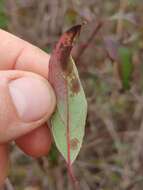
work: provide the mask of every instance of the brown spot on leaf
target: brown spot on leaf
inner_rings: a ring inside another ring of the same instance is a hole
[[[78,148],[78,146],[79,140],[76,138],[72,139],[71,138],[70,145],[72,150],[74,150]]]
[[[80,85],[78,80],[75,76],[75,78],[71,80],[71,91],[75,94],[77,94],[80,90]]]

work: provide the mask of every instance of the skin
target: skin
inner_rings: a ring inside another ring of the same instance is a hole
[[[54,109],[55,105],[55,97],[51,87],[48,87],[52,96],[52,103],[49,102],[49,106],[47,111],[45,115],[40,117],[38,121],[29,122],[25,121],[21,121],[19,115],[18,117],[14,107],[11,103],[9,98],[8,93],[3,87],[2,89],[3,78],[8,78],[8,80],[14,80],[15,77],[21,77],[28,76],[38,78],[38,80],[45,81],[46,85],[50,85],[47,81],[49,72],[48,68],[49,64],[49,55],[44,52],[38,48],[21,39],[17,38],[17,37],[2,30],[0,30],[0,39],[1,43],[0,48],[0,76],[2,79],[0,77],[0,90],[3,91],[3,97],[0,96],[0,100],[4,97],[4,103],[7,99],[7,111],[9,111],[7,118],[0,119],[0,175],[0,186],[2,185],[7,174],[9,160],[8,145],[14,139],[16,143],[25,153],[34,157],[38,157],[46,154],[49,152],[51,145],[51,136],[50,131],[45,122],[49,119]],[[7,125],[11,121],[15,121],[11,128]],[[0,113],[0,117],[4,112],[5,106]],[[20,128],[21,123],[26,125],[26,127]],[[15,126],[15,122],[19,124],[18,126]],[[15,129],[12,132],[12,127]],[[0,105],[1,109],[3,105]],[[39,75],[34,75],[34,73],[37,74]],[[33,110],[29,110],[32,112]],[[39,89],[33,89],[38,90]]]

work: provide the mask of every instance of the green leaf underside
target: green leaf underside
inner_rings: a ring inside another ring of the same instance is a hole
[[[68,124],[69,122],[70,146],[70,158],[71,164],[73,163],[77,156],[79,152],[81,147],[84,134],[85,123],[87,112],[87,104],[84,92],[81,83],[79,79],[78,72],[76,68],[75,64],[72,58],[71,57],[68,63],[71,68],[72,68],[71,73],[67,76],[66,81],[67,79],[67,93],[68,109],[69,119]],[[52,129],[53,136],[57,147],[67,162],[68,162],[68,152],[67,131],[67,124],[64,117],[64,110],[62,102],[57,103],[57,108],[51,119]]]
[[[132,59],[132,54],[130,50],[128,48],[122,47],[123,48],[119,48],[119,55],[121,63],[121,76],[122,84],[124,89],[128,89],[130,88],[130,84],[132,75],[133,68]]]

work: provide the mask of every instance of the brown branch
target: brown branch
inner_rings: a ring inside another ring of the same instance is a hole
[[[84,46],[80,49],[78,54],[75,60],[75,62],[77,62],[81,59],[80,58],[85,51],[89,46],[91,42],[92,42],[94,38],[101,28],[103,24],[103,23],[104,22],[100,21],[96,24],[95,28],[88,39],[87,40],[87,41]]]
[[[117,26],[116,31],[117,35],[121,38],[122,37],[123,27],[124,27],[123,20],[122,18],[119,18],[117,22]],[[120,0],[119,11],[119,13],[123,13],[121,14],[125,13],[126,10],[128,5],[128,0]]]

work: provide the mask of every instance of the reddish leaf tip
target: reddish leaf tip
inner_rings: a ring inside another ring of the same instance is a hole
[[[80,34],[81,26],[83,25],[76,25],[74,26],[65,32],[61,37],[56,47],[56,49],[55,53],[58,58],[60,60],[61,68],[64,70],[62,71],[67,71],[67,67],[68,61],[71,51],[74,39],[76,39],[74,38]]]
[[[68,35],[71,41],[71,43],[72,43],[75,37],[78,36],[79,36],[81,30],[82,24],[78,24],[80,25],[76,25],[71,28],[65,32],[68,34]]]

